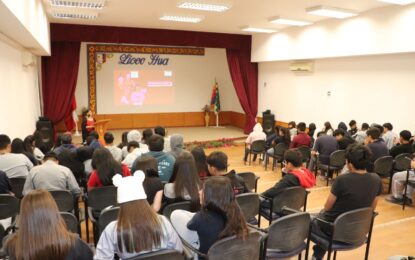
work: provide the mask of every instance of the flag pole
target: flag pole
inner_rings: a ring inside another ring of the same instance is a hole
[[[216,127],[219,127],[219,112],[215,111],[216,119]]]

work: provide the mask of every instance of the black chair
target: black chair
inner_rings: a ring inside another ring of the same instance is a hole
[[[86,228],[87,242],[89,242],[89,226],[88,217],[92,221],[93,225],[93,231],[95,244],[99,241],[97,241],[99,231],[97,221],[102,210],[108,207],[117,205],[117,188],[113,186],[106,186],[104,187],[100,187],[91,189],[85,197],[84,197]]]
[[[305,259],[308,259],[309,236],[310,226],[310,217],[309,213],[303,212],[299,212],[282,217],[273,222],[267,230],[268,231],[265,237],[263,259],[276,259],[292,257],[292,256],[299,255],[300,260],[302,251],[306,250]]]
[[[267,152],[265,155],[266,156],[265,163],[265,170],[267,170],[267,166],[269,161],[269,157],[271,157],[273,159],[272,164],[272,172],[274,169],[277,161],[282,163],[284,156],[285,151],[288,149],[287,145],[283,143],[279,143],[274,147],[274,151],[273,155],[269,155]],[[282,169],[282,164],[281,167]]]
[[[11,195],[7,194],[0,194],[0,219],[3,219],[12,218],[12,224],[10,228],[6,228],[5,233],[7,233],[9,229],[11,229],[15,232],[15,226],[14,222],[16,218],[16,217],[19,213],[19,199]]]
[[[160,251],[150,252],[151,253],[142,254],[138,256],[130,258],[125,259],[127,260],[181,260],[185,259],[183,255],[179,252],[175,250],[158,250]]]
[[[251,191],[255,190],[253,191],[257,192],[257,187],[258,181],[260,178],[260,177],[255,175],[255,173],[251,172],[242,172],[237,174],[239,175],[238,176],[242,177],[245,183],[245,184],[250,191]]]
[[[107,225],[113,221],[117,220],[119,212],[119,207],[111,207],[113,208],[108,208],[103,210],[100,215],[98,220],[99,230],[99,236],[100,236]]]
[[[263,158],[265,157],[266,149],[266,141],[264,140],[257,140],[253,142],[252,143],[250,146],[249,153],[248,151],[249,157],[249,165],[251,165],[251,156],[253,155],[255,156],[260,155],[259,157],[259,161],[261,160],[261,156],[262,154]]]
[[[67,228],[70,232],[79,234],[80,238],[81,236],[79,223],[78,221],[74,214],[67,212],[60,212],[61,217],[62,217],[66,224]]]
[[[345,164],[346,159],[345,158],[345,150],[338,150],[331,153],[330,156],[329,160],[329,164],[327,165],[320,163],[318,157],[316,166],[315,175],[317,178],[317,173],[318,169],[327,172],[327,179],[326,186],[328,186],[330,176],[332,179],[335,172],[338,176],[338,174],[343,168]]]
[[[261,207],[260,215],[269,221],[269,225],[271,225],[271,222],[284,215],[284,206],[296,210],[300,210],[302,207],[304,212],[305,210],[306,212],[307,198],[309,191],[305,190],[302,186],[298,186],[294,187],[291,187],[284,189],[277,194],[273,199],[263,197],[264,199],[269,201],[270,208],[265,208]]]
[[[409,169],[410,169],[410,159],[407,158],[412,158],[412,155],[408,153],[404,153],[396,156],[394,160],[394,165],[393,172],[398,172],[405,171]]]
[[[10,178],[10,182],[12,190],[12,191],[18,199],[22,199],[23,195],[22,193],[23,189],[26,179],[25,177],[17,177],[13,178]]]
[[[56,203],[60,212],[72,212],[74,209],[74,198],[70,191],[66,190],[53,190],[55,191],[50,191],[50,192]]]
[[[392,156],[385,156],[378,158],[374,163],[374,172],[378,174],[381,178],[388,178],[389,180],[388,192],[389,194],[391,190],[392,180],[392,176],[393,176],[392,172],[394,164]]]
[[[404,197],[402,208],[402,210],[405,210],[406,202],[406,197],[408,186],[408,185],[415,189],[415,180],[409,180],[410,171],[412,170],[408,169],[407,171],[406,178],[404,185],[405,189],[404,187],[404,195],[403,199]]]
[[[311,148],[306,146],[300,146],[302,147],[298,147],[297,150],[301,153],[302,157],[302,162],[306,164],[307,167],[308,165],[308,164],[311,158]]]
[[[373,225],[374,219],[377,214],[373,212],[373,208],[369,207],[354,210],[344,213],[337,217],[334,223],[328,222],[317,217],[314,221],[320,222],[322,225],[326,225],[331,231],[331,236],[322,236],[311,231],[310,238],[312,241],[328,251],[327,259],[330,259],[333,251],[335,260],[336,258],[337,251],[347,251],[355,249],[365,244],[366,242],[365,260],[368,259]]]
[[[181,202],[178,202],[167,205],[163,210],[162,213],[166,218],[170,220],[170,217],[173,211],[176,210],[180,209],[182,210],[191,211],[191,201],[185,201]]]
[[[236,201],[240,208],[244,216],[246,221],[253,219],[258,215],[258,219],[257,224],[259,228],[260,226],[260,202],[259,195],[256,193],[243,193],[245,194],[240,194],[235,197]]]

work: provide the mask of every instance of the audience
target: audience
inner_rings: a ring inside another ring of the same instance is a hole
[[[310,123],[308,127],[308,132],[306,133],[310,136],[312,145],[314,144],[316,131],[317,127],[316,127],[315,123]]]
[[[9,194],[14,196],[13,192],[12,194],[12,189],[9,178],[7,176],[5,172],[0,170],[0,194]]]
[[[94,150],[102,147],[102,146],[99,140],[99,134],[95,131],[91,131],[88,136],[87,139],[87,145],[94,149]]]
[[[371,157],[370,164],[367,169],[369,171],[373,171],[374,167],[374,163],[378,158],[389,155],[389,151],[386,145],[383,140],[380,136],[381,133],[379,129],[375,127],[371,128],[367,131],[367,137],[365,141],[365,143],[371,152],[372,156]]]
[[[297,148],[303,146],[310,147],[311,145],[311,139],[309,135],[305,132],[306,130],[306,125],[304,122],[300,122],[297,126],[297,135],[293,138],[291,143],[290,144],[290,148]]]
[[[367,135],[366,133],[369,128],[369,125],[367,123],[363,123],[360,130],[358,130],[354,136],[354,138],[358,144],[364,144],[367,137]]]
[[[124,149],[122,148],[128,145],[127,134],[128,136],[128,131],[124,131],[126,132],[123,132],[121,137],[121,141],[118,145],[117,147],[121,149]]]
[[[226,237],[235,235],[238,237],[244,238],[248,233],[248,228],[240,208],[236,202],[232,186],[228,178],[224,177],[212,177],[207,179],[203,186],[203,190],[201,194],[201,210],[196,213],[192,213],[184,210],[174,210],[171,216],[171,221],[181,238],[197,249],[202,253],[206,254],[211,246],[218,240]]]
[[[116,161],[121,162],[122,160],[122,150],[116,146],[114,144],[114,137],[112,133],[110,132],[106,132],[104,135],[105,148],[109,150]]]
[[[53,198],[47,190],[35,190],[25,195],[21,202],[19,218],[19,227],[16,233],[11,234],[7,239],[5,243],[5,250],[11,259],[28,259],[32,260],[55,259],[78,260],[87,260],[92,259],[93,255],[89,247],[79,236],[68,231],[66,225],[59,212],[56,204]]]
[[[310,162],[308,168],[310,170],[314,170],[316,166],[316,164],[320,163],[324,165],[328,165],[330,160],[330,157],[331,153],[332,153],[338,149],[338,143],[335,137],[334,136],[325,134],[325,132],[320,132],[318,138],[317,138],[311,151],[311,157]],[[317,160],[318,157],[318,162]]]
[[[36,140],[34,135],[29,135],[23,140],[25,152],[26,151],[33,155],[39,161],[43,159],[44,153],[37,147],[36,146]]]
[[[333,132],[333,136],[334,136],[338,143],[338,148],[339,150],[343,150],[347,149],[348,146],[356,142],[355,141],[355,140],[347,134],[346,134],[347,132],[343,129],[339,128]]]
[[[405,195],[404,193],[407,171],[401,171],[403,172],[398,172],[393,174],[392,180],[392,184],[391,195],[388,197],[386,197],[386,201],[402,205],[404,201],[405,200],[406,205],[412,205],[412,198],[414,190],[414,188],[410,185],[407,186],[407,192]],[[409,176],[408,180],[415,181],[415,175],[414,171],[415,167],[415,158],[412,158],[410,166],[412,170],[409,171]]]
[[[57,155],[61,153],[64,149],[66,149],[72,152],[75,152],[77,148],[76,147],[73,143],[72,145],[72,138],[71,134],[64,134],[62,135],[61,136],[61,145],[60,145],[53,150]]]
[[[272,145],[272,143],[277,136],[279,136],[279,134],[280,126],[275,126],[274,128],[274,132],[272,134],[268,135],[267,134],[266,143],[267,147],[273,146]]]
[[[32,168],[26,178],[23,190],[23,195],[27,194],[33,190],[38,189],[43,189],[52,191],[55,190],[69,190],[75,197],[80,195],[81,191],[75,178],[73,174],[70,169],[64,166],[60,165],[57,156],[54,152],[50,152],[45,154],[42,165],[39,165]]]
[[[293,140],[293,139],[297,134],[296,122],[295,121],[291,121],[288,123],[288,127],[290,134],[291,140]]]
[[[410,131],[406,130],[404,130],[400,132],[400,135],[398,144],[390,149],[390,155],[394,157],[398,156],[400,154],[407,153],[411,154],[415,151],[413,151],[413,146],[410,141],[411,137],[412,136]]]
[[[137,142],[139,144],[141,143],[141,139],[142,139],[141,133],[137,130],[131,130],[127,135],[127,144],[133,141]],[[122,149],[122,157],[123,159],[127,156],[129,152],[127,146],[124,146]],[[147,148],[143,146],[143,149]],[[146,153],[148,151],[147,149]]]
[[[164,139],[164,143],[166,144],[170,144],[170,137],[168,136],[166,136],[166,129],[164,127],[160,126],[156,126],[154,129],[154,134],[156,134],[162,136]],[[166,152],[170,152],[171,150],[169,145],[165,145],[163,151]]]
[[[180,155],[185,148],[184,145],[183,136],[180,134],[173,134],[170,138],[170,153],[176,158]]]
[[[108,186],[112,186],[112,178],[115,174],[120,173],[124,176],[131,176],[130,171],[127,166],[116,161],[108,150],[104,148],[99,148],[94,151],[92,158],[92,166],[93,170],[90,176],[88,183],[88,190],[97,187]]]
[[[201,147],[196,147],[192,149],[191,152],[195,160],[196,165],[200,180],[201,179],[203,179],[209,177],[210,175],[207,164],[206,159],[207,161],[207,158],[203,148]]]
[[[389,150],[398,142],[398,138],[397,134],[392,131],[393,129],[393,127],[391,123],[384,123],[383,126],[383,131],[382,138],[384,141]]]
[[[367,168],[370,164],[370,152],[368,148],[362,145],[357,144],[353,144],[346,149],[346,163],[350,173],[341,175],[335,179],[323,210],[320,212],[319,217],[329,222],[334,222],[338,216],[345,212],[360,208],[369,207],[376,208],[379,195],[382,193],[382,183],[380,178],[377,174],[367,172]],[[312,221],[312,232],[322,236],[328,237],[332,230],[326,227],[328,226],[319,225],[320,222]],[[316,259],[323,259],[325,252],[323,248],[318,245],[313,246],[314,253],[313,257]]]
[[[150,128],[146,128],[148,129],[143,130],[142,142],[141,143],[146,145],[148,148],[149,139],[153,134],[153,130]]]
[[[122,162],[122,163],[126,165],[131,169],[136,159],[142,155],[142,153],[140,149],[140,144],[136,141],[130,141],[127,146],[127,148],[128,154],[127,154]]]
[[[34,155],[30,153],[25,151],[24,146],[23,140],[22,140],[19,138],[15,138],[11,143],[11,153],[16,154],[22,154],[26,156],[32,163],[33,165],[37,165],[38,163],[38,162],[34,156]]]
[[[261,140],[266,140],[266,135],[263,131],[263,129],[260,123],[256,123],[256,124],[253,129],[253,130],[248,136],[245,142],[246,143],[245,150],[244,160],[246,163],[250,148],[251,146],[254,141]],[[255,161],[257,156],[257,154],[254,154],[253,161]]]
[[[114,185],[118,187],[117,195],[117,199],[120,209],[117,221],[111,222],[103,231],[96,247],[96,253],[93,259],[114,259],[114,253],[120,258],[125,259],[130,258],[151,251],[157,251],[163,249],[173,249],[182,252],[183,248],[181,241],[176,232],[168,220],[163,216],[156,213],[150,206],[146,199],[147,197],[143,187],[144,175],[140,170],[133,175],[123,178],[119,175],[114,176],[113,181]]]
[[[64,149],[57,157],[59,164],[60,165],[64,166],[70,169],[71,172],[74,176],[78,182],[85,177],[85,169],[84,165],[77,157],[77,152],[72,152],[66,149]]]
[[[357,124],[355,120],[351,120],[349,123],[349,125],[350,129],[348,131],[349,135],[354,138],[355,138],[355,136],[358,131]]]
[[[88,146],[82,146],[78,148],[76,154],[77,159],[82,163],[83,163],[84,167],[85,175],[89,178],[90,175],[93,170],[92,167],[92,157],[94,150],[94,149]]]
[[[339,130],[343,130],[345,136],[349,136],[347,126],[344,122],[339,122],[337,129]],[[333,134],[334,136],[334,131]]]
[[[11,142],[10,138],[6,135],[0,133],[0,170],[4,171],[8,178],[21,177],[26,177],[33,166],[32,162],[23,154],[15,154],[11,153]]]
[[[280,127],[279,129],[279,133],[272,141],[272,147],[267,150],[267,154],[272,155],[274,154],[274,147],[279,144],[281,143],[285,144],[287,148],[290,146],[291,141],[290,134],[288,129],[283,127]]]
[[[324,132],[328,135],[333,135],[334,130],[333,129],[330,122],[328,122],[328,121],[324,123],[324,126],[322,130]]]

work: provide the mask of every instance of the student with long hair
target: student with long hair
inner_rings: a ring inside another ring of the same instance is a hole
[[[115,253],[122,259],[133,257],[151,251],[155,251],[165,249],[173,249],[182,252],[183,248],[181,241],[176,232],[168,220],[163,216],[157,214],[150,206],[146,199],[147,197],[143,187],[143,182],[145,177],[143,171],[137,171],[134,175],[123,178],[119,175],[114,176],[113,181],[114,185],[118,187],[117,192],[117,199],[120,209],[117,221],[110,222],[104,230],[98,242],[94,259],[98,259],[102,260],[109,259],[113,259]]]
[[[64,259],[79,259],[83,260],[92,259],[92,253],[89,247],[75,234],[69,232],[64,221],[61,217],[56,204],[53,198],[49,192],[41,189],[42,190],[35,190],[25,195],[21,202],[19,220],[19,229],[7,239],[5,246],[6,251],[10,259],[23,260]]]
[[[284,127],[280,127],[279,129],[279,133],[278,134],[272,142],[272,147],[267,150],[267,154],[272,155],[274,154],[274,147],[279,144],[282,143],[284,143],[288,149],[289,145],[290,147],[291,139],[289,129],[288,129]]]
[[[123,176],[131,176],[129,168],[125,165],[121,164],[115,160],[109,150],[105,148],[99,148],[94,151],[92,158],[92,166],[93,170],[89,179],[88,184],[88,190],[95,187],[108,186],[112,186],[112,177],[116,174],[122,173]]]
[[[192,149],[191,152],[194,158],[198,172],[200,179],[203,179],[210,176],[207,163],[207,157],[202,147],[196,147]]]
[[[11,153],[18,154],[22,154],[26,156],[32,163],[33,165],[37,165],[38,163],[39,162],[35,159],[34,155],[29,152],[26,152],[24,148],[24,145],[23,140],[22,140],[19,138],[15,138],[11,143]]]
[[[36,146],[36,140],[34,135],[28,135],[23,141],[25,151],[30,153],[34,155],[37,160],[42,160],[44,156],[44,153],[37,147]]]
[[[184,200],[192,202],[192,211],[197,211],[200,206],[199,192],[200,188],[200,181],[195,162],[193,157],[191,153],[184,150],[177,158],[173,169],[173,173],[170,179],[170,182],[164,186],[164,194],[166,198],[166,203],[171,203]]]
[[[174,210],[171,216],[171,222],[181,237],[202,253],[206,253],[209,249],[217,240],[234,235],[244,238],[248,233],[247,225],[241,211],[236,201],[230,180],[222,176],[208,178],[204,183],[201,193],[201,211],[194,213],[182,210]]]
[[[128,145],[127,134],[128,136],[128,131],[126,131],[122,133],[121,141],[118,145],[117,147],[121,149],[124,149],[122,148]]]
[[[328,135],[333,135],[334,129],[332,127],[330,122],[328,121],[324,123],[324,126],[322,131],[326,133]]]

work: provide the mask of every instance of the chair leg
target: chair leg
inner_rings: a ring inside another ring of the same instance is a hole
[[[403,202],[402,206],[402,210],[405,210],[406,203],[406,199],[407,189],[409,178],[409,170],[407,170],[407,174],[405,183],[404,184]]]
[[[269,162],[269,157],[267,152],[265,155],[264,163],[265,165],[265,170],[267,170],[267,166]]]
[[[298,259],[301,260],[302,258],[302,253],[300,252],[299,256],[298,254]]]
[[[334,251],[334,260],[335,260],[337,255],[337,251]]]
[[[253,153],[249,152],[249,165],[251,165],[251,158],[252,154]]]

